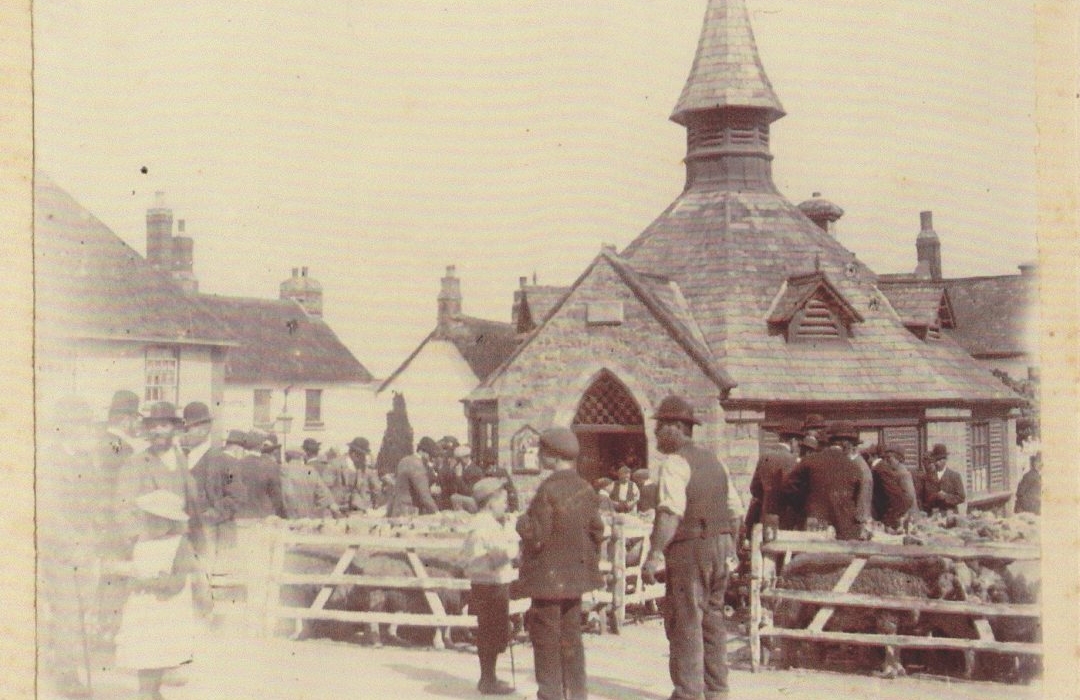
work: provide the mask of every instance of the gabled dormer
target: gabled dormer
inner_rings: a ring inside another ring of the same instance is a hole
[[[865,320],[857,310],[830,281],[823,271],[791,276],[783,283],[767,315],[767,322],[772,333],[784,335],[789,343],[810,342],[846,341],[852,334],[852,326]]]
[[[943,329],[955,328],[954,315],[948,292],[940,283],[905,278],[900,280],[890,279],[879,279],[878,287],[886,296],[907,330],[924,342],[940,340]]]

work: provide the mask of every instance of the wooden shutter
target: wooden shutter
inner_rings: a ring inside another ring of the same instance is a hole
[[[911,426],[892,426],[883,428],[883,439],[887,445],[903,448],[906,456],[905,464],[909,466],[917,466],[920,462],[920,455],[921,440],[918,426]]]
[[[997,419],[989,421],[989,436],[990,490],[995,491],[1005,490],[1009,488],[1008,451],[1006,444],[1006,428],[1004,420]]]

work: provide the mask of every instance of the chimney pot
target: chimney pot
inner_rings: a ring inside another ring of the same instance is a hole
[[[819,192],[813,192],[812,194],[812,198],[819,198],[821,197],[821,193]]]
[[[308,275],[308,267],[305,266],[301,268],[301,276],[303,277],[307,277]]]
[[[524,289],[527,285],[527,276],[520,276],[519,279],[519,287]]]
[[[446,277],[454,277],[456,272],[456,265],[446,265]]]
[[[185,231],[185,220],[183,219],[179,219],[178,222],[178,233],[184,233]]]
[[[933,229],[932,215],[932,211],[920,211],[921,230],[928,231]]]

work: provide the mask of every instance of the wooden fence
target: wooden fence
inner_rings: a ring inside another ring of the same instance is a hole
[[[269,551],[256,553],[252,560],[266,563],[248,567],[246,617],[259,619],[264,633],[271,633],[282,618],[294,620],[298,632],[304,620],[323,620],[362,624],[384,624],[440,628],[475,628],[477,619],[472,614],[446,612],[438,591],[469,591],[470,583],[466,578],[429,576],[423,555],[456,553],[461,550],[466,535],[434,531],[401,537],[388,534],[307,534],[280,527],[271,534]],[[642,585],[641,566],[647,553],[648,525],[638,520],[615,516],[602,545],[601,570],[609,585],[584,595],[583,605],[588,610],[599,614],[601,632],[608,621],[617,634],[626,622],[626,607],[663,597],[664,585]],[[422,613],[327,609],[336,586],[355,586],[372,589],[422,591],[428,610]],[[411,569],[411,575],[386,576],[346,573],[351,563],[364,552],[394,553],[403,556]],[[303,573],[288,570],[288,553],[296,551],[331,552],[335,562],[331,570],[324,573]],[[307,606],[283,605],[282,590],[297,586],[319,587],[314,600]],[[511,614],[523,613],[529,606],[528,599],[511,601]],[[627,549],[639,543],[641,552],[637,562],[627,564]],[[236,576],[228,578],[230,585],[236,585]]]
[[[778,531],[773,539],[764,541],[762,526],[756,525],[751,536],[751,583],[749,635],[751,654],[751,670],[760,668],[762,657],[761,638],[768,637],[869,646],[881,646],[893,653],[900,648],[953,649],[965,651],[968,662],[966,668],[970,674],[975,651],[985,651],[1021,655],[1042,655],[1042,644],[1037,642],[1009,642],[996,640],[988,620],[995,617],[1036,618],[1040,617],[1040,605],[1006,604],[893,597],[850,593],[850,587],[870,558],[875,556],[917,559],[936,556],[956,560],[1035,561],[1041,557],[1038,546],[993,543],[957,546],[923,546],[823,539],[820,533]],[[885,609],[954,614],[970,618],[978,635],[977,639],[889,634],[852,633],[840,631],[825,631],[825,627],[837,607]],[[831,553],[851,556],[851,561],[832,591],[789,590],[775,587],[775,575],[794,553]],[[806,628],[784,628],[762,625],[763,602],[782,600],[821,605]],[[767,573],[767,564],[774,565],[773,573]]]

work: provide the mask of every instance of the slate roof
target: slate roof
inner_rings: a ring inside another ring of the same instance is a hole
[[[139,254],[44,174],[36,173],[34,184],[35,315],[40,331],[76,338],[229,346],[235,343],[235,337],[227,325],[208,311],[195,299],[184,294],[167,273],[156,270]]]
[[[884,293],[904,324],[909,327],[929,327],[937,324],[939,310],[943,296],[948,299],[943,283],[920,279],[905,280],[889,279],[882,277],[878,279],[878,288]]]
[[[548,314],[570,290],[571,287],[543,285],[529,285],[522,288],[522,303],[517,332],[524,332],[532,329],[541,324]]]
[[[307,314],[299,303],[292,299],[262,299],[201,294],[196,297],[206,308],[230,327],[239,340],[239,347],[230,349],[226,356],[225,369],[225,382],[240,384],[309,382],[371,382],[373,377],[321,318]]]
[[[872,272],[833,238],[809,221],[796,207],[776,192],[730,192],[706,184],[688,189],[621,254],[637,270],[664,275],[677,282],[703,332],[713,355],[739,386],[731,392],[731,401],[758,404],[778,402],[896,402],[940,403],[976,401],[1016,402],[1018,398],[951,340],[924,342],[910,334],[889,304],[883,303]],[[845,343],[788,343],[783,336],[768,334],[767,315],[780,287],[790,276],[814,271],[816,265],[832,280],[838,292],[865,317]]]
[[[1031,311],[1038,300],[1035,279],[1021,275],[962,278],[944,280],[953,311],[955,328],[945,332],[974,357],[996,357],[1021,355],[1033,351],[1026,339],[1031,321]]]
[[[765,108],[769,114],[769,122],[781,118],[785,113],[760,60],[747,9],[744,0],[709,0],[702,31],[690,73],[671,117],[673,121],[685,125],[688,113],[720,107],[752,107]]]
[[[453,318],[449,329],[443,334],[437,328],[431,332],[389,377],[382,383],[377,391],[381,392],[397,377],[406,370],[413,360],[427,344],[434,340],[448,340],[453,343],[477,378],[482,381],[494,372],[518,347],[519,337],[514,325],[507,323],[460,315]]]
[[[612,251],[603,250],[571,286],[564,292],[556,305],[545,315],[543,323],[523,340],[513,353],[508,356],[499,368],[483,380],[471,396],[475,400],[488,397],[490,388],[494,386],[504,369],[510,366],[531,340],[543,332],[544,324],[555,315],[574,290],[586,280],[598,264],[605,262],[613,268],[625,284],[663,326],[674,340],[680,345],[722,392],[726,392],[735,386],[734,381],[717,362],[705,341],[705,337],[677,284],[661,275],[642,273],[636,270]]]

